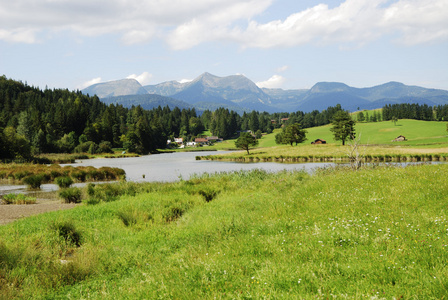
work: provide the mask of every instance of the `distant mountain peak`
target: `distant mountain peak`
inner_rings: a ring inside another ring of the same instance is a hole
[[[84,89],[83,92],[92,95],[96,94],[101,98],[131,95],[152,94],[170,97],[184,102],[180,105],[190,105],[198,110],[213,109],[224,107],[238,111],[249,111],[253,110],[273,112],[286,112],[322,110],[340,103],[343,108],[348,110],[380,108],[386,104],[403,103],[415,103],[433,105],[448,103],[448,91],[431,89],[415,86],[410,86],[394,81],[371,87],[359,88],[351,87],[344,83],[338,82],[318,82],[310,89],[303,90],[261,89],[252,81],[244,75],[240,74],[221,77],[205,72],[191,81],[169,81],[143,87],[134,79],[126,79],[96,84]],[[166,103],[173,105],[174,101],[160,98],[150,96],[139,97],[135,96],[129,98],[133,103],[147,106]],[[130,104],[126,99],[120,97],[119,101]]]
[[[94,84],[82,90],[83,94],[96,95],[100,98],[104,98],[116,96],[130,95],[134,95],[149,94],[136,79],[130,79],[123,79],[101,83]]]
[[[311,93],[320,93],[337,92],[341,92],[349,89],[351,88],[347,85],[343,83],[337,82],[317,82],[310,90]]]

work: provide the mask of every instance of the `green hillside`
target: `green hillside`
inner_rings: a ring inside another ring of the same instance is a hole
[[[448,145],[447,127],[447,122],[424,121],[412,120],[400,120],[395,124],[390,121],[370,123],[358,123],[355,125],[357,137],[361,137],[361,144],[381,144],[407,146],[430,146],[435,147]],[[307,128],[307,141],[303,144],[307,144],[316,139],[324,139],[330,144],[341,144],[341,142],[335,142],[331,130],[330,132],[331,125],[319,126],[321,127]],[[264,136],[260,141],[259,147],[266,147],[277,146],[275,143],[275,134],[281,131],[278,129],[272,134]],[[407,141],[398,143],[391,141],[395,138],[400,135],[406,136]]]
[[[437,144],[444,144],[445,147],[448,143],[448,140],[446,128],[446,122],[423,121],[413,120],[400,120],[395,124],[390,121],[370,123],[358,123],[355,125],[357,137],[361,137],[360,142],[363,144],[384,144],[397,145],[397,142],[392,142],[392,140],[400,135],[402,135],[406,137],[408,141],[399,143],[400,145],[413,146],[419,146],[431,144],[433,146],[437,146]],[[330,131],[331,125],[327,125],[320,127],[312,128],[308,129],[308,134],[307,136],[309,141],[319,138],[327,140],[328,143],[335,143],[331,132]]]

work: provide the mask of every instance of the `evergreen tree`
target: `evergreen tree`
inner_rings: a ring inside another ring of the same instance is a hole
[[[345,145],[345,141],[349,138],[355,138],[355,127],[354,129],[355,122],[347,111],[339,111],[334,115],[332,123],[333,127],[329,130],[332,131],[334,135],[334,138],[337,142],[338,140],[342,141],[342,145]]]
[[[301,128],[301,125],[297,123],[289,125],[285,127],[284,127],[282,132],[276,135],[275,139],[277,144],[290,144],[292,147],[295,142],[296,145],[305,141],[306,139],[306,135],[307,131]]]
[[[247,132],[242,132],[241,134],[235,142],[235,146],[236,148],[246,150],[248,155],[250,154],[249,151],[251,149],[257,146],[258,144],[258,140],[251,134]]]

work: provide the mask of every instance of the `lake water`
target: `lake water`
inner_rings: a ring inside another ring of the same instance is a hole
[[[130,158],[111,158],[83,160],[78,161],[74,164],[63,164],[63,165],[103,167],[117,167],[125,170],[126,174],[126,180],[137,182],[145,181],[156,182],[171,182],[183,179],[187,180],[194,174],[225,172],[245,170],[260,169],[270,172],[276,172],[284,170],[303,170],[310,172],[317,168],[321,168],[335,165],[335,163],[283,163],[267,162],[249,163],[218,161],[196,160],[196,156],[203,156],[229,153],[226,151],[205,151],[203,152],[188,152],[166,153]],[[26,192],[26,185],[0,185],[0,195],[13,192],[18,193]],[[41,186],[41,191],[49,191],[58,189],[57,185],[53,184],[45,184]],[[78,183],[73,186],[81,186],[86,185],[83,183]],[[410,163],[391,163],[396,164],[406,165]]]
[[[335,165],[332,163],[302,163],[290,164],[269,162],[249,163],[199,160],[195,160],[196,156],[203,156],[229,153],[226,151],[207,151],[203,152],[183,152],[158,154],[132,158],[97,159],[77,161],[73,166],[93,166],[98,168],[104,166],[121,168],[125,170],[127,181],[149,181],[172,182],[181,179],[189,179],[191,175],[197,174],[223,172],[258,169],[261,169],[272,172],[284,170],[295,170],[300,169],[311,170],[315,168]]]

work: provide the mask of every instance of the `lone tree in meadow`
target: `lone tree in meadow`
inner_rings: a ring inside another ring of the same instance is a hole
[[[334,133],[334,138],[337,142],[338,140],[342,141],[342,145],[345,145],[345,141],[348,139],[355,139],[355,130],[354,126],[356,122],[351,118],[350,114],[346,111],[338,111],[334,116],[332,122],[333,127],[329,130]]]
[[[242,149],[247,151],[247,154],[250,154],[249,151],[251,149],[258,145],[258,141],[251,133],[247,132],[242,132],[244,133],[241,133],[237,140],[235,142],[235,147],[239,149]]]
[[[283,128],[283,131],[275,136],[275,140],[277,144],[290,144],[292,147],[294,142],[296,144],[304,142],[306,140],[306,135],[307,131],[302,128],[300,124],[296,123],[287,126]]]
[[[391,120],[394,124],[396,127],[396,124],[398,120],[399,119],[395,116],[394,115],[391,119]]]

